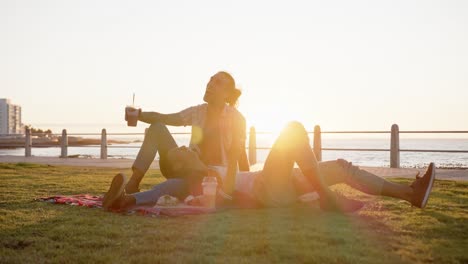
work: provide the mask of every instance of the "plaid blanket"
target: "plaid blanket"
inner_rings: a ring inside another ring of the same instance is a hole
[[[182,203],[176,206],[137,206],[124,210],[114,210],[113,212],[125,214],[130,215],[134,214],[148,216],[173,216],[190,215],[212,213],[216,211],[215,209],[211,209],[203,207],[195,206],[189,206]],[[103,196],[99,196],[87,194],[80,194],[76,195],[61,195],[46,197],[41,197],[36,200],[41,201],[57,204],[62,204],[76,206],[81,206],[91,208],[102,208],[102,204]]]

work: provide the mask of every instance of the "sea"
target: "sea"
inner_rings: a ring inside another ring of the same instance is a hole
[[[107,139],[122,140],[131,142],[127,144],[108,144],[108,158],[121,159],[134,159],[142,143],[144,130],[144,126],[129,128],[121,124],[94,124],[90,125],[76,124],[63,124],[57,128],[51,125],[33,126],[45,129],[51,129],[54,133],[61,134],[62,128],[66,126],[68,134],[90,138],[100,138],[101,129],[95,127],[105,127],[108,134]],[[468,135],[462,134],[425,134],[421,135],[409,134],[400,134],[400,149],[435,150],[457,150],[468,151]],[[407,168],[422,168],[434,161],[439,168],[468,168],[468,153],[409,152],[402,152],[400,154],[400,166]],[[371,149],[390,149],[390,134],[384,134],[353,134],[349,136],[345,134],[322,134],[322,148]],[[340,158],[346,159],[356,165],[390,167],[390,151],[352,151],[322,150],[322,160],[332,160]],[[69,156],[81,158],[100,158],[100,146],[85,146],[75,147],[69,146],[68,151]],[[32,147],[32,156],[58,157],[60,153],[60,147]],[[276,135],[272,134],[257,134],[257,148],[268,148],[272,146]],[[16,148],[14,149],[0,149],[0,156],[5,155],[24,156],[25,148]],[[190,138],[189,134],[174,134],[174,138],[179,145],[188,145]],[[265,161],[268,155],[269,149],[257,149],[257,162],[261,163]],[[174,133],[189,132],[186,127],[170,131]],[[131,135],[122,135],[122,133],[135,133]],[[314,135],[310,134],[311,140]]]

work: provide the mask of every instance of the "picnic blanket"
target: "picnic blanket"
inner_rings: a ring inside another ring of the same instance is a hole
[[[129,215],[135,214],[154,217],[157,216],[170,216],[193,215],[211,213],[215,212],[217,210],[199,206],[191,206],[181,203],[175,206],[136,206],[123,210],[113,210],[113,212]],[[98,208],[102,209],[102,204],[103,196],[100,196],[88,194],[80,194],[76,195],[61,195],[46,197],[42,197],[35,200],[57,204],[61,204],[86,207],[91,208]]]

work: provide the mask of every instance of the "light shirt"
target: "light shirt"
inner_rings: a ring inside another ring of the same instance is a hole
[[[219,123],[221,153],[222,155],[222,165],[227,166],[227,152],[231,149],[234,135],[236,131],[240,138],[240,143],[244,146],[246,138],[246,124],[245,119],[241,113],[234,107],[226,105],[222,111]],[[190,107],[180,112],[179,113],[183,121],[183,126],[192,125],[192,130],[190,144],[191,148],[198,148],[198,145],[203,138],[203,130],[206,120],[208,103],[206,103],[199,105]]]
[[[249,171],[237,172],[235,180],[235,185],[234,190],[246,194],[252,197],[254,197],[253,191],[253,187],[256,180],[261,174],[262,170],[258,171]],[[208,167],[218,172],[223,181],[225,181],[227,174],[227,167],[219,166],[210,166]]]

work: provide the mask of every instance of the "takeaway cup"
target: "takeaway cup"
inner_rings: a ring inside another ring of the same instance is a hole
[[[132,106],[127,106],[125,109],[125,120],[127,121],[127,125],[135,127],[137,124],[139,112],[140,111],[139,109]]]
[[[212,177],[206,176],[208,177],[204,177],[202,184],[203,190],[203,196],[205,197],[204,202],[205,200],[204,206],[210,208],[215,208],[216,199],[216,195],[217,185],[218,185],[216,177]]]

